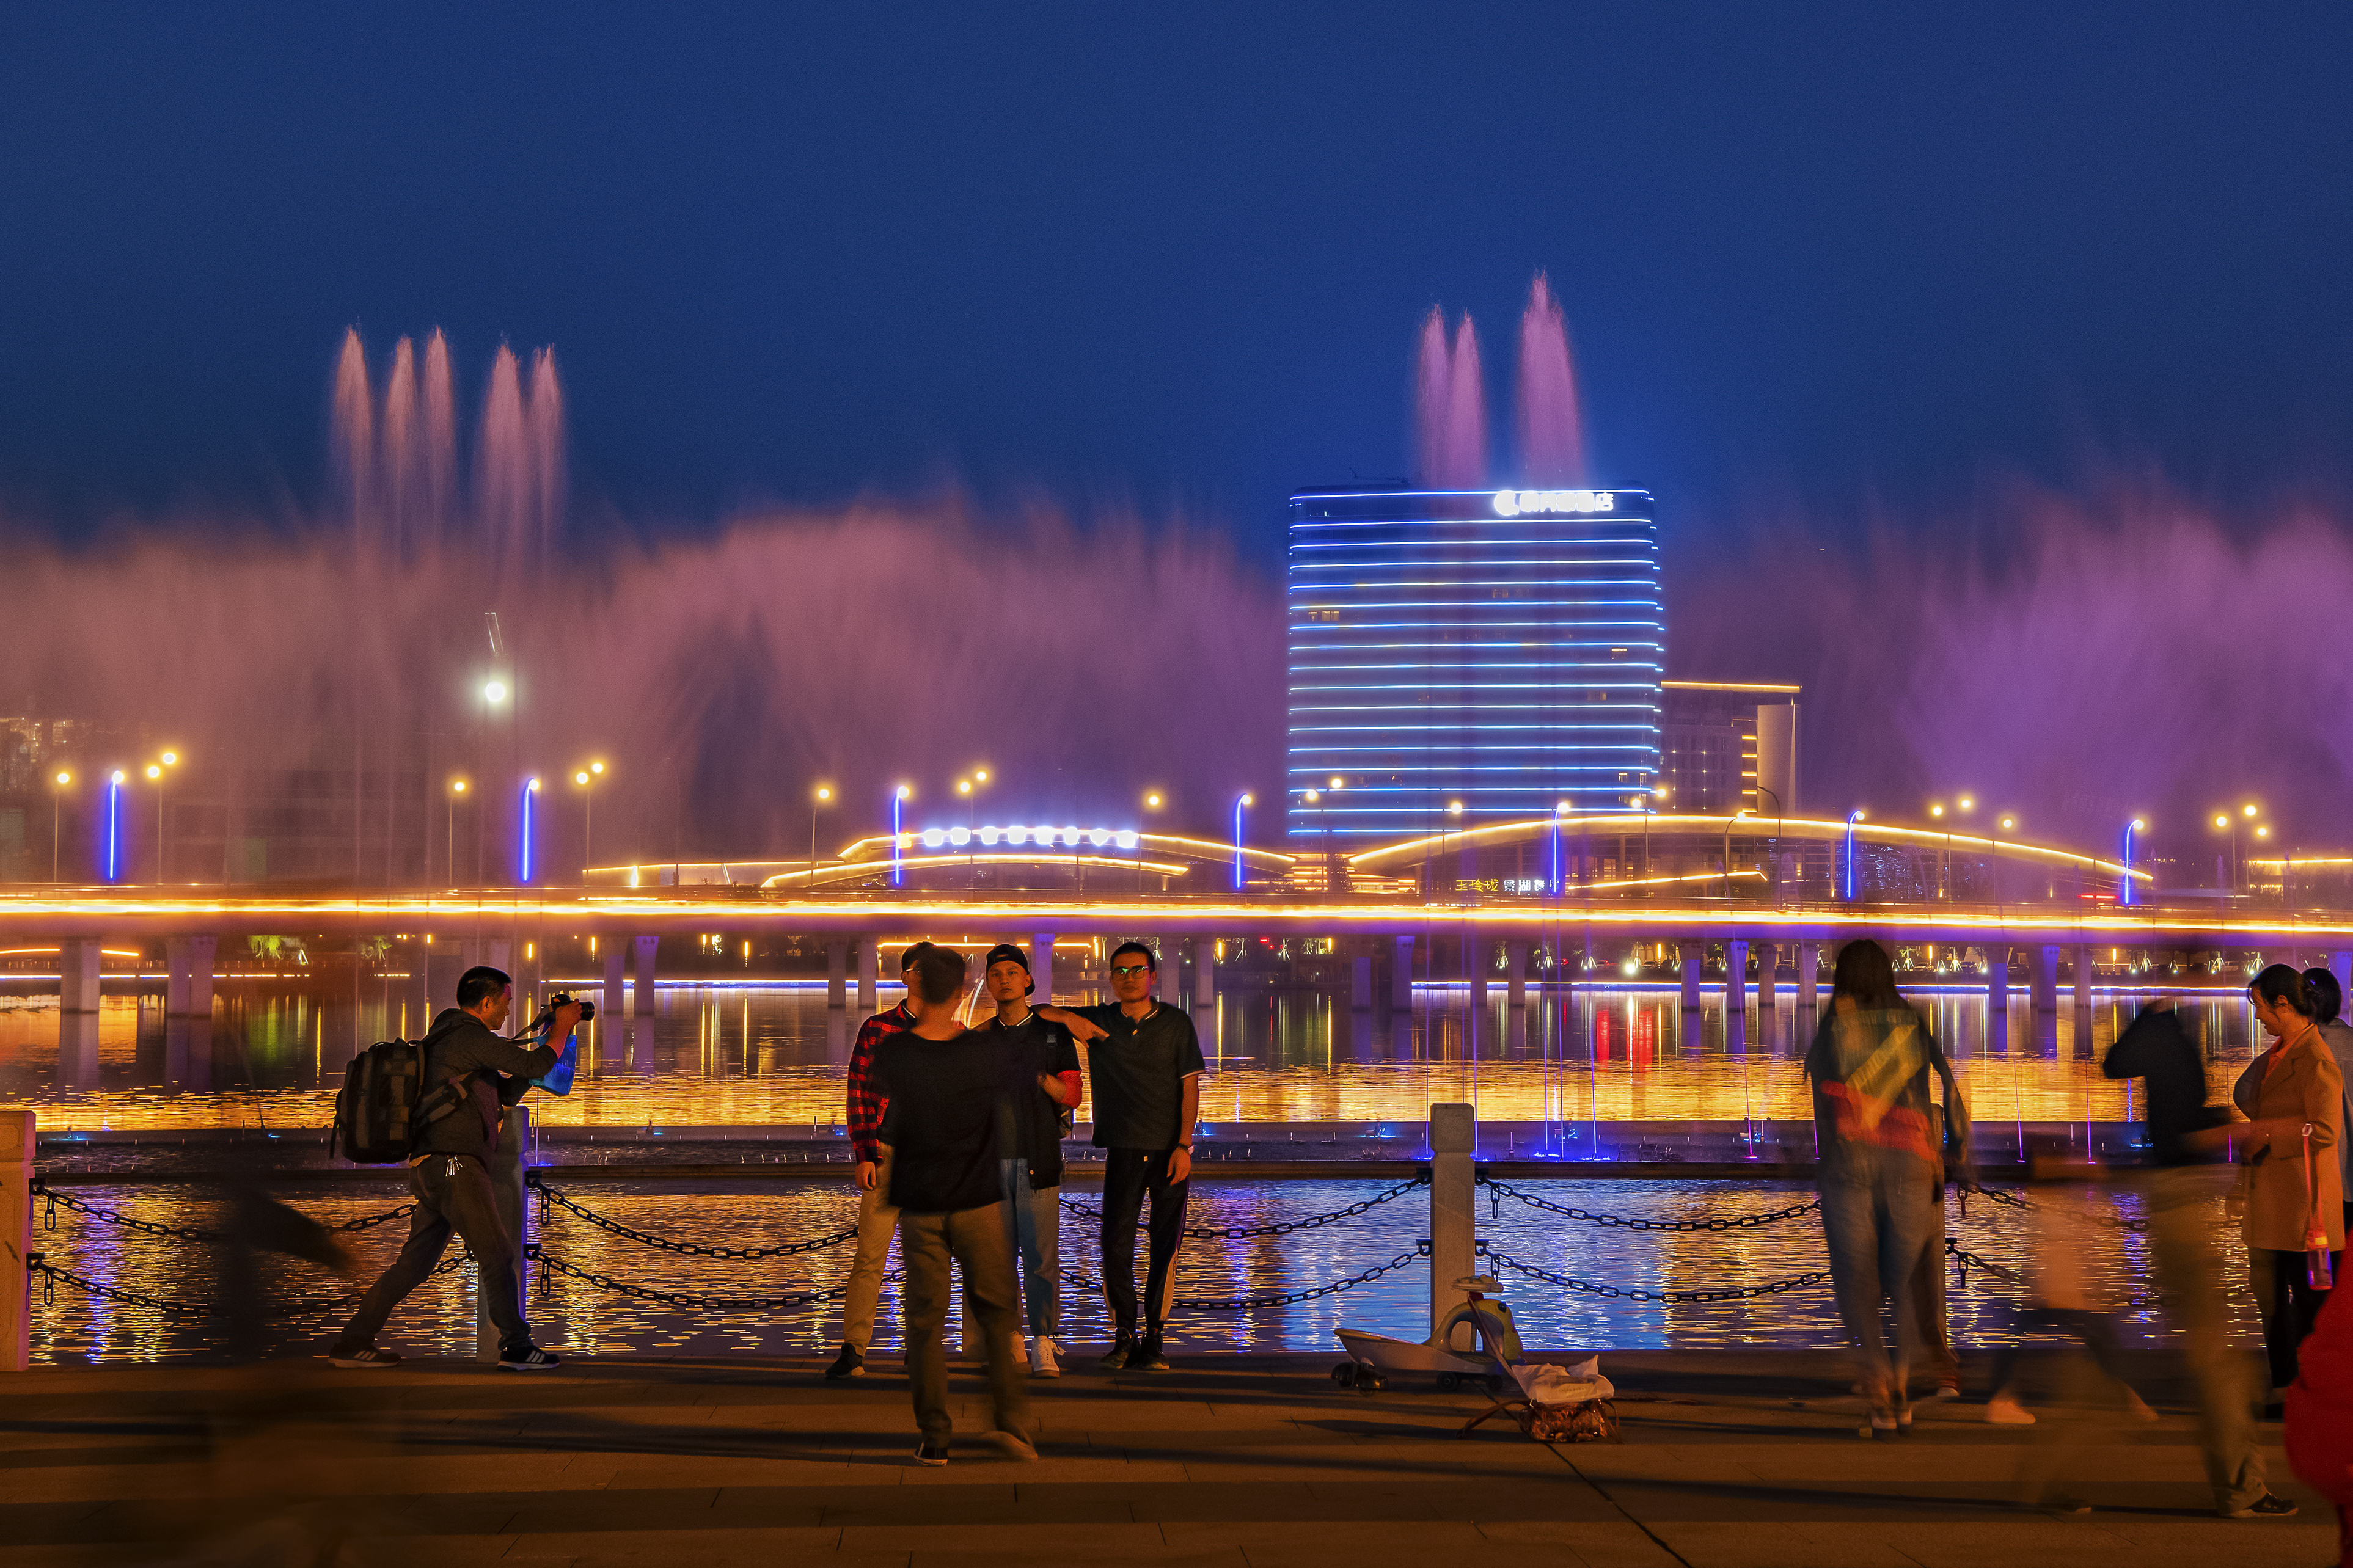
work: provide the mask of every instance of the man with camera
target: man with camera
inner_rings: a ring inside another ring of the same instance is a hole
[[[478,1267],[480,1296],[501,1334],[500,1368],[531,1372],[555,1367],[560,1358],[534,1346],[521,1308],[516,1237],[509,1234],[497,1207],[488,1163],[499,1147],[506,1109],[556,1068],[582,1016],[583,1004],[568,1000],[544,1016],[543,1043],[532,1047],[500,1035],[512,1007],[512,977],[495,968],[479,966],[467,970],[457,988],[457,1006],[440,1013],[426,1037],[423,1121],[409,1163],[408,1187],[416,1203],[406,1244],[396,1260],[365,1296],[327,1358],[338,1368],[381,1369],[398,1363],[400,1355],[376,1348],[373,1341],[394,1309],[434,1270],[453,1230],[462,1237]]]

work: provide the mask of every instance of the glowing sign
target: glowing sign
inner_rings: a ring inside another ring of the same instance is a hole
[[[1576,489],[1572,490],[1501,490],[1494,495],[1493,507],[1498,516],[1514,517],[1525,514],[1614,512],[1614,492],[1604,490]]]

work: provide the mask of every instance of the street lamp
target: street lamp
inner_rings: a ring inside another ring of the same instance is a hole
[[[811,804],[811,827],[808,887],[813,889],[817,856],[818,830],[818,818],[819,811],[831,804],[835,793],[830,785],[821,784],[813,789]]]
[[[53,837],[52,883],[59,880],[59,849],[61,835],[61,803],[63,791],[72,784],[72,773],[69,771],[61,770],[53,776]]]
[[[606,770],[602,762],[592,762],[587,768],[575,772],[575,783],[584,790],[584,882],[585,886],[587,867],[593,865],[593,787]]]
[[[913,796],[912,785],[902,784],[895,787],[892,799],[891,812],[892,816],[892,883],[894,888],[903,886],[903,871],[902,860],[902,826],[903,804]]]
[[[1850,903],[1856,899],[1858,884],[1856,859],[1855,826],[1867,815],[1862,808],[1852,811],[1846,820],[1846,875],[1845,898]]]
[[[2127,822],[2123,837],[2123,875],[2120,880],[2118,902],[2120,906],[2130,906],[2135,902],[2132,878],[2135,834],[2146,828],[2145,820],[2136,817]]]
[[[145,770],[145,776],[156,785],[157,851],[155,884],[160,888],[165,880],[165,833],[164,784],[168,769],[179,760],[176,752],[167,751],[162,753],[158,762],[148,765]]]
[[[1143,862],[1145,852],[1145,834],[1140,821],[1136,840],[1136,866],[1137,889],[1140,894],[1143,890],[1144,879]],[[1163,807],[1164,796],[1159,791],[1146,791],[1141,799],[1145,815],[1157,812]]]
[[[107,804],[107,837],[106,879],[111,883],[117,881],[121,871],[119,848],[120,795],[127,776],[121,769],[116,769],[110,773]]]
[[[494,707],[504,700],[508,694],[508,689],[502,680],[492,679],[486,681],[481,689],[486,703]]]
[[[528,886],[533,879],[533,840],[534,811],[537,795],[541,788],[541,780],[534,775],[526,781],[521,798],[521,830],[519,850],[519,885]]]
[[[456,805],[468,790],[468,782],[462,778],[452,779],[449,787],[445,822],[445,864],[450,885],[454,888],[457,884],[454,861],[454,816]]]
[[[1242,847],[1243,841],[1243,812],[1253,804],[1252,796],[1246,792],[1237,796],[1233,811],[1233,838],[1234,844],[1233,887],[1238,893],[1243,889],[1245,879]]]
[[[1552,896],[1558,897],[1565,893],[1565,880],[1563,868],[1563,832],[1564,819],[1571,810],[1571,803],[1565,799],[1557,802],[1549,826],[1551,858],[1549,888]]]

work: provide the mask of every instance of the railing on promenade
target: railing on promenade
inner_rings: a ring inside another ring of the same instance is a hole
[[[1176,1297],[1174,1311],[1211,1314],[1278,1310],[1351,1290],[1428,1259],[1433,1305],[1451,1294],[1448,1255],[1455,1251],[1565,1292],[1638,1303],[1712,1304],[1824,1289],[1831,1276],[1826,1268],[1767,1280],[1664,1289],[1585,1278],[1544,1267],[1468,1233],[1476,1192],[1484,1190],[1493,1219],[1511,1202],[1556,1223],[1650,1235],[1730,1234],[1805,1221],[1821,1207],[1815,1198],[1744,1215],[1668,1220],[1563,1203],[1468,1163],[1451,1164],[1440,1156],[1409,1178],[1387,1184],[1339,1207],[1244,1225],[1187,1226],[1187,1239],[1215,1242],[1266,1239],[1339,1226],[1419,1194],[1428,1198],[1432,1235],[1386,1258],[1300,1289],[1240,1296]],[[574,1226],[660,1255],[744,1264],[805,1259],[856,1242],[854,1209],[815,1235],[766,1246],[733,1246],[660,1234],[606,1215],[540,1170],[521,1167],[521,1140],[509,1139],[508,1171],[525,1199],[516,1227],[526,1268],[537,1266],[536,1290],[543,1295],[559,1276],[594,1290],[696,1315],[767,1314],[841,1299],[848,1285],[718,1294],[671,1289],[582,1266],[565,1255],[565,1232]],[[160,1242],[210,1247],[245,1247],[250,1239],[229,1228],[142,1217],[76,1196],[42,1180],[31,1167],[32,1117],[27,1113],[0,1120],[0,1140],[21,1121],[26,1158],[11,1162],[0,1145],[0,1204],[19,1263],[0,1276],[14,1354],[0,1359],[0,1371],[26,1366],[32,1280],[38,1279],[41,1305],[50,1305],[59,1283],[100,1300],[173,1320],[198,1320],[221,1310],[218,1302],[114,1287],[32,1246],[37,1238],[56,1234],[61,1210],[97,1226]],[[1952,1195],[1965,1221],[1972,1194],[1987,1200],[1986,1218],[2034,1208],[2035,1201],[2012,1192],[1957,1181]],[[2016,1272],[1966,1248],[1949,1233],[1943,1245],[1965,1289],[1972,1271],[2016,1286]],[[320,1227],[332,1235],[361,1233],[412,1215],[412,1202]],[[346,1296],[283,1301],[273,1310],[282,1320],[350,1309],[356,1290]],[[1101,1220],[1101,1208],[1066,1196],[1061,1209],[1082,1218]],[[1097,1279],[1063,1267],[1061,1278],[1091,1293],[1103,1288]],[[2145,1220],[2105,1215],[2098,1222],[2119,1231],[2140,1232]],[[449,1275],[471,1260],[463,1256],[445,1259],[435,1273]],[[2131,1306],[2149,1306],[2155,1298],[2142,1295]]]

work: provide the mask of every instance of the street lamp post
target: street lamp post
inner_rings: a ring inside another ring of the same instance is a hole
[[[107,800],[107,850],[105,865],[106,879],[111,883],[117,881],[121,875],[119,839],[121,793],[127,778],[123,770],[116,769],[110,773]]]
[[[62,770],[55,774],[53,787],[53,835],[52,883],[59,880],[61,830],[61,803],[63,791],[73,782],[70,771]]]
[[[162,752],[158,763],[149,764],[145,770],[146,777],[156,785],[157,848],[155,883],[159,888],[164,884],[166,859],[166,830],[164,792],[167,770],[178,762],[178,754],[171,750]]]
[[[902,810],[904,803],[912,798],[912,786],[901,783],[893,791],[891,806],[892,855],[892,885],[895,888],[903,887],[903,871],[902,853]]]
[[[593,801],[594,786],[606,770],[602,762],[593,762],[587,768],[575,772],[575,783],[584,790],[584,886],[588,867],[593,866]]]
[[[832,786],[820,784],[813,792],[811,805],[811,828],[808,878],[807,887],[813,889],[817,858],[818,820],[819,810],[830,804],[833,797]]]
[[[1237,796],[1233,811],[1233,836],[1234,845],[1233,888],[1238,893],[1243,889],[1245,879],[1243,852],[1243,816],[1245,809],[1252,804],[1252,796],[1246,792]]]
[[[1863,809],[1858,808],[1851,812],[1846,821],[1845,851],[1845,900],[1852,903],[1857,897],[1858,884],[1856,859],[1855,825],[1866,816]]]
[[[1144,889],[1144,878],[1143,862],[1145,855],[1145,836],[1141,824],[1137,835],[1135,868],[1137,891],[1141,893]],[[1159,791],[1148,791],[1143,797],[1143,805],[1145,814],[1155,813],[1162,808],[1164,798]]]
[[[450,885],[454,888],[458,882],[455,873],[454,852],[454,817],[456,805],[469,787],[466,780],[459,778],[451,781],[447,802],[445,841],[445,864]]]
[[[2135,834],[2145,829],[2146,825],[2143,819],[2137,817],[2127,823],[2123,837],[2123,874],[2120,879],[2118,902],[2120,906],[2129,907],[2135,902],[2132,875]]]

